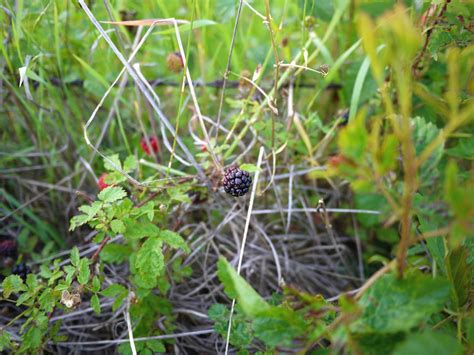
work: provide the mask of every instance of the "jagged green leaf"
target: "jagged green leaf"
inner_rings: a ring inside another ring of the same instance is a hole
[[[94,294],[91,298],[90,304],[92,308],[96,314],[100,314],[101,310],[101,308],[99,298],[97,294]]]
[[[123,220],[125,224],[125,231],[123,234],[126,238],[131,239],[140,239],[146,237],[155,237],[159,235],[160,231],[159,227],[158,227],[147,219],[143,218],[137,220],[135,219],[127,218]]]
[[[123,199],[127,194],[125,190],[121,187],[117,187],[109,186],[103,190],[99,193],[98,198],[102,201],[106,203],[110,203]]]
[[[395,275],[389,274],[378,280],[364,295],[360,301],[363,312],[361,316],[352,326],[352,330],[357,333],[393,333],[408,330],[422,321],[427,320],[430,315],[442,309],[449,296],[450,289],[449,282],[442,278],[432,278],[432,276],[420,274],[412,274],[407,276],[403,279],[397,279]]]
[[[430,331],[419,334],[415,334],[409,335],[407,339],[398,346],[393,353],[395,355],[420,354],[440,355],[444,355],[448,354],[453,355],[459,355],[463,354],[463,348],[461,344],[459,344],[455,338],[443,333]]]
[[[106,157],[110,160],[104,159],[104,168],[112,172],[117,170],[110,162],[110,161],[120,169],[122,169],[122,165],[118,154],[116,154]]]
[[[177,233],[169,230],[163,230],[165,231],[160,231],[159,236],[160,239],[170,246],[177,249],[179,248],[188,253],[190,250],[184,239]]]
[[[162,250],[162,242],[159,238],[155,237],[149,237],[143,244],[139,250],[136,257],[135,262],[135,267],[137,271],[137,275],[148,284],[153,288],[157,283],[157,279],[162,273],[164,269],[164,258]]]
[[[416,154],[420,155],[423,150],[431,143],[440,132],[439,128],[431,122],[427,122],[424,117],[416,117],[411,120],[413,128],[412,130],[413,138],[415,145]],[[437,171],[438,164],[443,155],[444,149],[444,144],[440,144],[429,157],[421,166],[419,176],[419,180],[422,185],[427,185],[432,183],[433,179],[438,176],[438,169]]]
[[[449,252],[445,259],[446,271],[448,280],[451,282],[451,295],[453,302],[457,309],[460,309],[468,300],[471,287],[472,273],[471,265],[468,264],[468,251],[464,246],[460,245],[453,250]]]
[[[256,316],[260,313],[269,309],[270,307],[260,295],[238,274],[225,258],[220,257],[218,263],[218,276],[221,282],[224,286],[224,289],[227,295],[231,298],[235,298],[245,314],[249,316]]]
[[[26,286],[24,285],[23,281],[20,276],[16,275],[11,275],[9,276],[3,280],[2,284],[3,292],[4,297],[7,298],[13,293],[15,293],[26,290]]]
[[[85,258],[84,258],[80,260],[78,268],[78,274],[77,279],[80,284],[83,285],[87,284],[89,280],[90,276],[89,260]]]
[[[285,346],[290,347],[295,338],[303,335],[307,329],[305,322],[301,314],[298,314],[293,310],[281,307],[272,307],[261,313],[253,320],[252,327],[256,336],[271,348],[278,346]]]
[[[129,256],[131,252],[131,248],[129,246],[120,244],[110,243],[105,246],[100,254],[101,260],[108,263],[121,263],[125,261]]]

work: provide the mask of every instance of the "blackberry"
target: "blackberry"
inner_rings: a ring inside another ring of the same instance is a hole
[[[15,240],[11,239],[5,239],[0,241],[0,256],[1,256],[5,258],[11,257],[10,258],[16,259],[17,255],[17,245]]]
[[[12,271],[12,275],[13,274],[20,276],[23,280],[26,280],[28,274],[31,273],[31,270],[25,263],[21,262],[13,267]]]
[[[248,192],[250,187],[252,183],[252,179],[247,171],[242,170],[236,167],[229,167],[225,172],[223,180],[223,184],[225,192],[235,197],[242,196]]]

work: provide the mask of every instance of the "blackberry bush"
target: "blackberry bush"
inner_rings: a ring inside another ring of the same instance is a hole
[[[224,189],[226,193],[230,194],[235,197],[243,196],[248,192],[250,187],[252,183],[252,179],[247,171],[242,170],[236,167],[231,167],[226,170],[224,175],[223,182]]]

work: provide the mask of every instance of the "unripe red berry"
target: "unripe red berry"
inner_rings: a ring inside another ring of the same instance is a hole
[[[102,174],[98,180],[97,184],[99,188],[100,192],[101,191],[106,188],[110,186],[110,185],[105,182],[107,175],[105,172],[104,174]]]
[[[340,168],[338,167],[342,165],[347,165],[352,166],[353,164],[353,162],[349,159],[340,154],[339,154],[337,155],[336,155],[329,157],[328,162],[329,167],[330,167],[334,169]]]
[[[331,156],[328,160],[329,167],[330,166],[334,168],[337,168],[340,164],[344,162],[345,159],[344,158],[342,155],[334,155],[336,156]]]
[[[146,137],[142,138],[141,142],[140,143],[142,149],[147,155],[151,155],[153,153],[152,152],[156,154],[159,150],[157,137],[154,136],[149,138]],[[150,152],[150,148],[151,146],[151,150]],[[147,141],[148,139],[148,143]]]
[[[168,55],[168,56],[166,60],[168,69],[171,71],[175,73],[179,73],[184,67],[184,62],[180,52],[173,52]]]

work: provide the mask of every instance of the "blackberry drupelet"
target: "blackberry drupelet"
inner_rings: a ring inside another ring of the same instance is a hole
[[[242,170],[236,167],[231,167],[226,170],[224,175],[223,182],[224,189],[226,193],[230,194],[235,197],[242,196],[248,192],[250,187],[252,183],[252,179],[247,171]]]
[[[30,269],[25,263],[21,262],[13,267],[12,271],[12,275],[13,274],[20,276],[23,280],[26,280],[28,274],[32,272],[31,271]]]
[[[17,245],[15,240],[11,239],[5,239],[0,241],[0,256],[1,256],[5,258],[11,257],[10,258],[16,259],[17,255]]]

